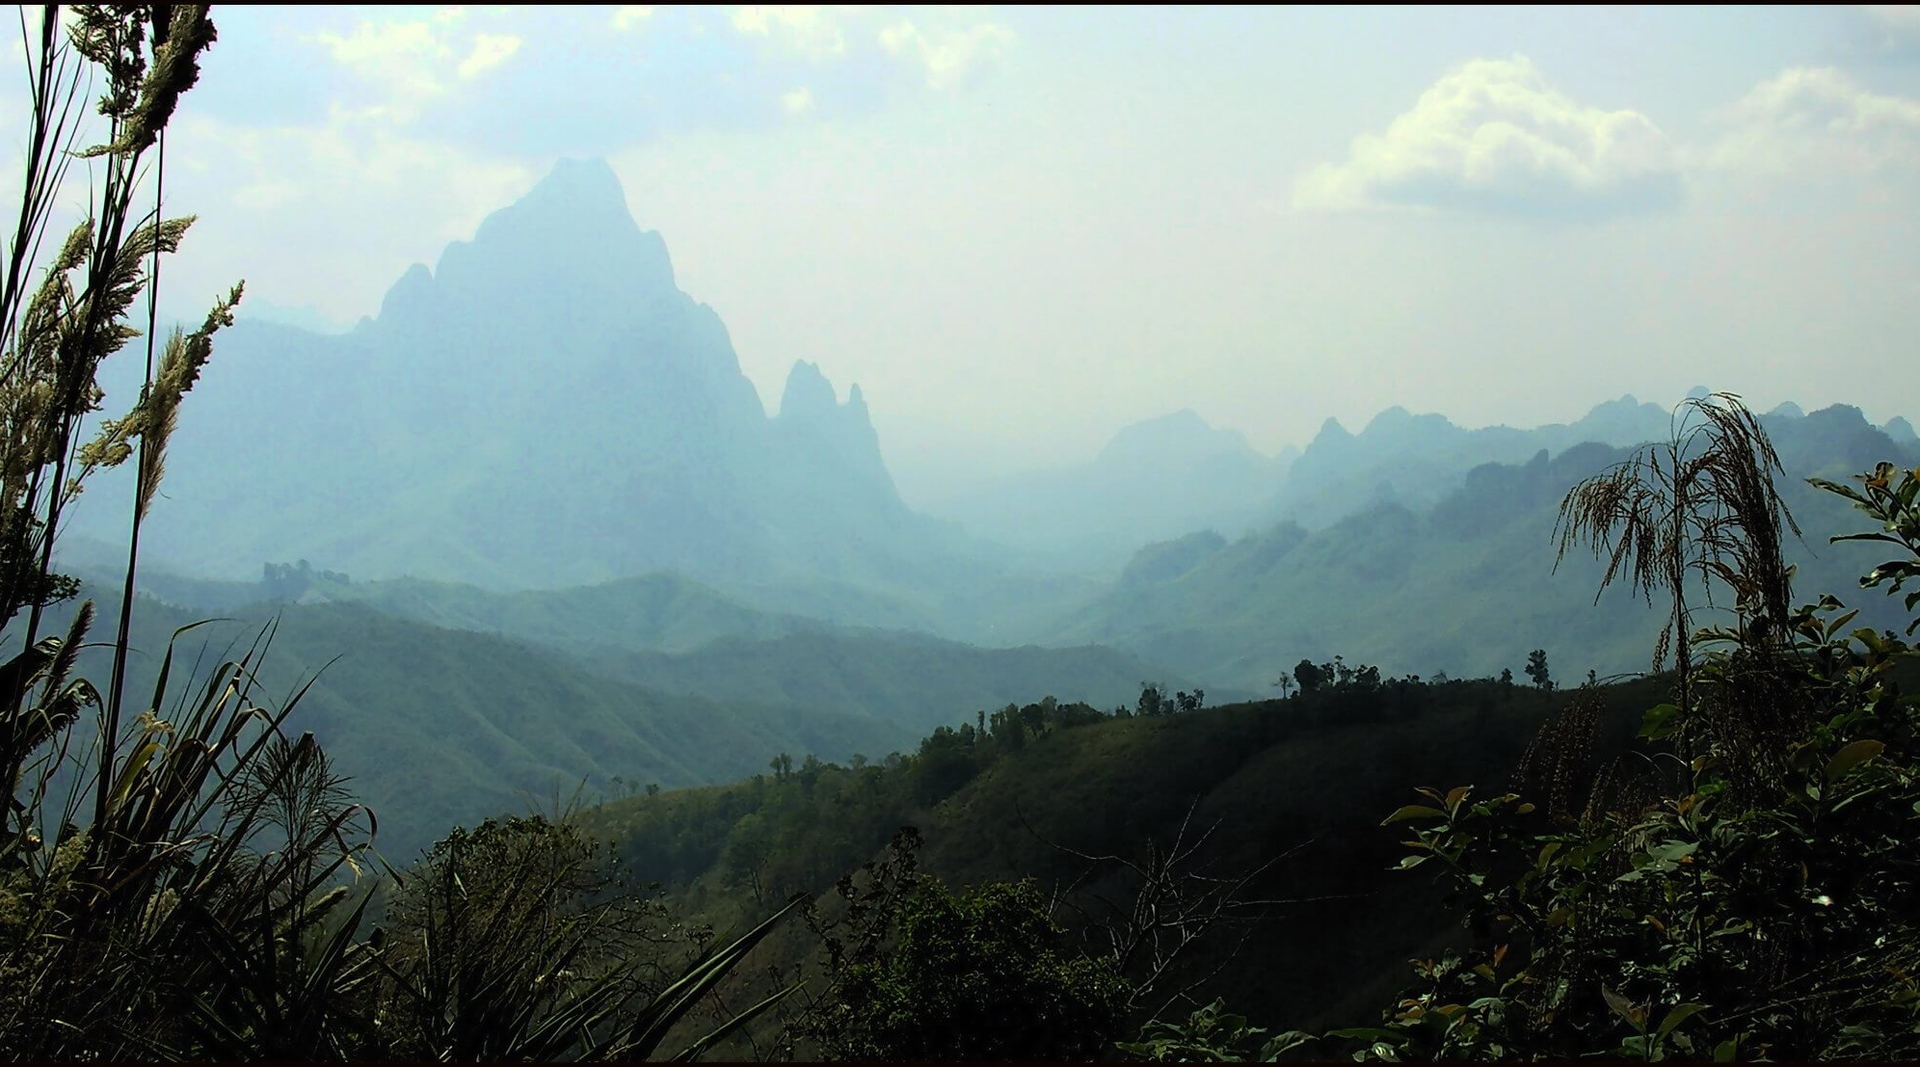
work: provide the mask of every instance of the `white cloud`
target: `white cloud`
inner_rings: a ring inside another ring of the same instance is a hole
[[[1809,179],[1827,176],[1909,175],[1920,166],[1920,100],[1874,93],[1835,68],[1793,68],[1757,86],[1719,117],[1732,130],[1705,153],[1704,164],[1713,168],[1765,176]]]
[[[767,38],[787,51],[815,62],[843,59],[856,51],[871,50],[875,45],[894,59],[922,67],[929,87],[941,90],[957,83],[982,64],[998,60],[1015,36],[1006,26],[984,21],[962,24],[961,20],[975,17],[980,8],[930,9],[916,14],[917,21],[902,19],[883,8],[845,5],[749,5],[734,10],[730,24],[743,35]],[[892,22],[875,32],[870,28],[881,18]],[[866,28],[853,25],[864,20]]]
[[[362,22],[346,35],[321,31],[312,38],[327,49],[334,61],[350,69],[363,80],[379,83],[400,95],[431,96],[444,92],[446,87],[441,77],[441,68],[454,56],[451,48],[429,20],[399,22]]]
[[[617,31],[624,32],[638,27],[648,21],[655,12],[654,5],[624,5],[616,8],[610,20],[610,27]]]
[[[889,54],[919,62],[925,68],[928,85],[937,90],[959,82],[976,63],[997,61],[1014,38],[1012,32],[1003,26],[985,22],[958,29],[933,27],[924,29],[908,20],[880,31],[879,42]]]
[[[1454,208],[1505,213],[1607,215],[1673,203],[1682,192],[1677,164],[1667,139],[1648,117],[1631,110],[1608,111],[1578,104],[1550,88],[1530,61],[1517,55],[1513,60],[1476,59],[1446,74],[1381,134],[1361,134],[1344,163],[1320,165],[1299,179],[1294,190],[1295,207],[1313,210],[1348,210],[1381,207]]]
[[[749,5],[740,7],[733,15],[731,21],[735,29],[744,34],[771,38],[813,60],[825,60],[845,56],[848,43],[841,22],[846,16],[860,12],[861,8],[849,5]]]
[[[781,100],[784,110],[789,114],[797,115],[813,109],[814,103],[810,90],[803,86],[782,95]]]
[[[319,32],[307,38],[325,48],[331,58],[367,83],[385,91],[391,100],[380,107],[388,117],[403,121],[411,118],[423,103],[446,95],[457,81],[471,81],[504,63],[518,51],[523,39],[513,34],[478,32],[466,37],[460,30],[469,13],[462,7],[443,7],[422,18],[391,21],[361,21],[349,33]]]
[[[505,62],[517,52],[523,41],[516,35],[481,33],[476,38],[471,51],[458,68],[458,77],[464,81],[469,81]]]
[[[168,173],[169,195],[202,206],[191,265],[183,258],[174,275],[192,291],[232,282],[228,274],[246,277],[249,292],[286,305],[310,305],[343,322],[376,311],[384,291],[412,263],[452,240],[466,238],[485,215],[520,196],[532,183],[534,172],[518,162],[478,155],[457,145],[408,135],[378,110],[333,108],[323,123],[257,128],[194,113],[182,114],[169,148],[183,166]],[[299,255],[267,254],[267,249],[299,248]]]

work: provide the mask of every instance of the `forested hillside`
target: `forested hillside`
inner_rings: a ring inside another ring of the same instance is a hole
[[[1112,856],[1143,863],[1153,846],[1169,850],[1186,821],[1188,843],[1213,830],[1181,872],[1223,877],[1261,871],[1238,892],[1250,907],[1231,913],[1182,959],[1165,992],[1222,968],[1205,988],[1234,990],[1235,1010],[1286,1018],[1290,1025],[1328,1026],[1349,1020],[1401,983],[1405,958],[1445,933],[1446,921],[1420,880],[1389,871],[1399,847],[1376,823],[1410,794],[1408,783],[1478,781],[1494,787],[1511,779],[1532,736],[1550,717],[1590,694],[1488,680],[1430,683],[1390,679],[1339,685],[1291,698],[1192,710],[1115,717],[1050,702],[1029,705],[1025,716],[996,712],[986,731],[939,731],[901,761],[884,764],[807,763],[740,783],[615,801],[588,812],[582,825],[614,842],[639,877],[664,883],[672,899],[725,925],[794,890],[827,896],[839,875],[874,858],[902,825],[919,829],[921,869],[956,887],[1030,876],[1068,895],[1057,915],[1097,952],[1103,932],[1087,924],[1116,919],[1101,899],[1125,909],[1143,882],[1115,862],[1093,863],[1084,856]],[[1609,752],[1621,747],[1662,682],[1607,687],[1597,694]],[[798,933],[771,943],[799,961],[818,947]]]
[[[381,848],[402,863],[454,824],[470,824],[497,812],[550,808],[584,790],[590,796],[619,790],[613,779],[673,788],[734,779],[762,770],[780,752],[843,758],[857,752],[885,753],[910,743],[917,731],[849,709],[711,699],[647,688],[584,670],[567,658],[514,639],[422,625],[349,604],[241,611],[173,637],[205,616],[142,600],[133,618],[128,690],[150,694],[172,640],[172,687],[202,686],[219,663],[260,645],[259,686],[276,706],[311,682],[300,700],[300,728],[312,732],[350,779],[354,795],[381,815]],[[97,649],[80,654],[79,669],[99,672],[112,662]]]
[[[605,642],[540,642],[521,636],[425,624],[345,598],[342,602],[242,604],[173,640],[180,672],[194,664],[205,670],[271,632],[260,678],[267,691],[282,697],[313,680],[302,700],[302,721],[352,777],[355,794],[382,814],[382,845],[403,861],[449,826],[494,814],[653,787],[671,788],[734,780],[762,770],[778,754],[843,760],[856,752],[875,760],[909,746],[934,725],[956,724],[1031,691],[1054,691],[1109,707],[1137,694],[1143,681],[1179,682],[1133,658],[1106,650],[980,649],[915,635],[827,630],[760,642],[727,639],[678,654],[623,652],[635,630],[599,630]],[[149,690],[174,630],[208,618],[200,612],[143,600],[133,618],[131,690]],[[96,652],[82,652],[82,669],[111,664]],[[537,624],[552,617],[535,609],[521,617]],[[475,592],[482,604],[498,604],[504,598]]]

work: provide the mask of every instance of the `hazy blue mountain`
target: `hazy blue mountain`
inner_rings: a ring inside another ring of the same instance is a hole
[[[1108,706],[1134,700],[1147,681],[1192,689],[1195,683],[1126,653],[1106,648],[982,648],[905,630],[847,626],[808,616],[762,612],[681,575],[659,574],[561,590],[494,591],[468,585],[407,579],[361,582],[336,574],[287,568],[272,580],[248,583],[185,579],[163,572],[146,572],[141,588],[181,616],[263,618],[278,610],[303,621],[333,607],[373,610],[424,626],[510,638],[585,666],[593,673],[638,684],[654,693],[684,694],[729,705],[793,706],[864,715],[917,732],[958,721],[975,711],[1046,694]],[[72,569],[96,588],[117,588],[117,569],[84,563]],[[339,635],[346,658],[332,673],[356,674],[361,637],[350,632]]]
[[[244,301],[236,316],[237,319],[274,323],[320,334],[335,334],[347,332],[351,325],[336,322],[312,307],[279,305],[250,294]]]
[[[282,582],[278,589],[261,582],[219,591],[231,599],[240,587],[247,593],[229,603],[259,603],[272,597],[307,604],[336,602],[359,604],[385,613],[440,627],[506,635],[577,653],[595,650],[656,650],[672,652],[694,649],[726,636],[762,640],[834,625],[819,619],[760,611],[682,575],[657,573],[592,585],[550,590],[495,591],[472,585],[408,579],[345,583],[318,578]],[[207,598],[205,585],[184,586],[178,579],[145,580],[142,587],[158,597],[214,611],[223,605]]]
[[[315,567],[372,579],[406,576],[503,588],[584,584],[672,569],[698,579],[779,585],[834,581],[881,590],[917,590],[945,579],[955,558],[990,552],[952,528],[908,511],[895,491],[857,385],[843,402],[817,366],[795,365],[777,415],[769,419],[713,310],[678,289],[663,238],[635,226],[613,171],[597,162],[563,162],[520,201],[487,217],[470,240],[449,244],[433,268],[415,264],[388,291],[379,314],[336,337],[243,316],[221,339],[171,445],[166,497],[143,534],[149,557],[185,574],[247,579],[267,560],[309,559]],[[103,480],[78,531],[113,538],[119,493]]]
[[[1270,458],[1251,448],[1238,431],[1212,427],[1194,411],[1184,410],[1121,428],[1093,460],[1076,466],[1030,473],[983,485],[930,506],[930,510],[992,540],[1028,551],[1059,566],[1111,573],[1140,545],[1206,525],[1238,532],[1256,524],[1298,451],[1290,449]]]
[[[1559,500],[1574,483],[1631,454],[1629,450],[1588,442],[1551,456],[1544,447],[1523,464],[1483,463],[1466,472],[1459,486],[1430,506],[1381,501],[1317,530],[1286,521],[1232,542],[1210,531],[1143,548],[1113,587],[1055,624],[1056,641],[1114,645],[1218,686],[1256,687],[1305,657],[1323,660],[1338,654],[1397,673],[1497,674],[1502,667],[1519,670],[1531,648],[1544,647],[1562,679],[1641,669],[1661,623],[1657,612],[1617,589],[1592,605],[1602,567],[1584,551],[1566,559],[1556,575],[1552,535]],[[1804,485],[1806,475],[1842,480],[1882,459],[1920,464],[1920,446],[1901,445],[1867,422],[1856,407],[1835,406],[1798,417],[1782,414],[1762,417],[1787,469],[1781,490],[1806,536],[1788,546],[1788,558],[1801,568],[1795,587],[1807,599],[1829,591],[1861,610],[1863,624],[1891,626],[1900,620],[1889,597],[1857,588],[1858,577],[1880,560],[1871,546],[1827,543],[1830,535],[1862,530],[1864,518],[1839,498]]]
[[[1264,512],[1268,519],[1284,518],[1317,529],[1362,509],[1382,503],[1399,503],[1417,509],[1431,506],[1460,485],[1467,471],[1486,462],[1521,463],[1543,448],[1556,453],[1587,441],[1623,446],[1665,437],[1670,426],[1670,410],[1627,396],[1598,405],[1574,424],[1547,424],[1529,430],[1503,426],[1466,429],[1437,414],[1414,414],[1399,406],[1382,411],[1356,436],[1331,417],[1289,470],[1285,481]]]
[[[1910,465],[1920,459],[1920,442],[1903,442],[1868,422],[1858,407],[1837,404],[1797,417],[1770,414],[1761,416],[1759,421],[1774,444],[1783,465],[1792,475],[1817,476],[1843,481],[1883,460]]]

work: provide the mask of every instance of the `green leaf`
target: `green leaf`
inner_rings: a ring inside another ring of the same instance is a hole
[[[678,980],[659,992],[643,1012],[619,1035],[602,1047],[614,1058],[646,1058],[654,1053],[680,1018],[726,976],[788,914],[808,899],[805,894],[795,894],[784,907],[750,931],[724,947],[711,949],[687,968]],[[786,993],[782,992],[750,1010],[757,1014]],[[696,1055],[703,1046],[697,1041],[688,1051]]]
[[[1602,985],[1603,997],[1610,1008],[1633,1026],[1638,1031],[1644,1032],[1645,1016],[1643,1012],[1623,996]]]
[[[1896,544],[1903,544],[1900,539],[1888,533],[1857,533],[1830,537],[1830,543],[1837,543],[1851,541],[1884,541]]]
[[[800,989],[801,985],[796,983],[771,995],[753,1006],[734,1016],[725,1023],[697,1040],[674,1057],[676,1062],[691,1062],[696,1060],[710,1047],[749,1023],[787,997]]]
[[[1706,1005],[1698,1003],[1682,1003],[1671,1009],[1658,1028],[1658,1034],[1663,1037],[1669,1034],[1687,1019],[1705,1009]]]
[[[1396,1044],[1404,1044],[1410,1040],[1410,1035],[1402,1031],[1373,1027],[1355,1027],[1328,1031],[1327,1036],[1336,1038],[1384,1042]]]
[[[1282,1033],[1269,1040],[1261,1050],[1260,1059],[1264,1062],[1273,1062],[1281,1055],[1311,1041],[1319,1040],[1317,1035],[1299,1029]]]
[[[1830,780],[1839,778],[1866,761],[1880,754],[1885,748],[1884,743],[1876,740],[1859,740],[1846,745],[1827,762],[1824,772],[1826,777]]]
[[[1686,842],[1670,841],[1650,849],[1648,854],[1658,861],[1676,862],[1694,853],[1699,847],[1699,842]]]
[[[1652,740],[1662,739],[1670,735],[1677,724],[1673,722],[1679,710],[1675,704],[1663,703],[1650,708],[1643,714],[1642,721],[1638,736]]]
[[[1381,822],[1382,826],[1408,820],[1428,818],[1446,818],[1446,812],[1429,806],[1414,804],[1409,804],[1397,810]]]
[[[1822,478],[1807,478],[1808,483],[1820,489],[1842,496],[1859,504],[1865,504],[1869,502],[1864,497],[1851,487]]]

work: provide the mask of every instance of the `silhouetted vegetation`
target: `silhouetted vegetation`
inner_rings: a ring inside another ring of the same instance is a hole
[[[1916,858],[1905,836],[1920,803],[1914,698],[1902,695],[1895,669],[1913,650],[1893,633],[1849,626],[1856,616],[1830,594],[1792,610],[1778,540],[1791,525],[1769,483],[1772,448],[1733,397],[1696,402],[1713,427],[1698,441],[1677,434],[1661,484],[1703,474],[1683,507],[1664,496],[1644,515],[1668,531],[1628,535],[1611,547],[1617,565],[1642,551],[1635,582],[1658,581],[1674,597],[1675,694],[1643,715],[1635,751],[1610,756],[1595,745],[1598,716],[1592,684],[1538,732],[1509,793],[1427,788],[1385,820],[1410,828],[1402,870],[1436,870],[1469,938],[1414,966],[1416,982],[1376,1026],[1346,1027],[1263,1047],[1268,1059],[1289,1048],[1346,1046],[1358,1060],[1455,1059],[1903,1059],[1920,1050],[1920,930],[1914,929]],[[1896,546],[1898,555],[1861,580],[1897,593],[1920,569],[1920,473],[1882,463],[1849,486],[1819,480],[1819,487],[1846,497],[1881,529],[1863,536]],[[1207,1043],[1215,1053],[1244,1052],[1246,1027],[1197,1014],[1182,1026],[1156,1026],[1139,1048],[1158,1057]],[[1682,566],[1708,567],[1736,593],[1732,625],[1694,629],[1677,575]],[[1634,489],[1628,470],[1570,492],[1569,510],[1589,509],[1573,530],[1601,538],[1642,513],[1596,499]]]

